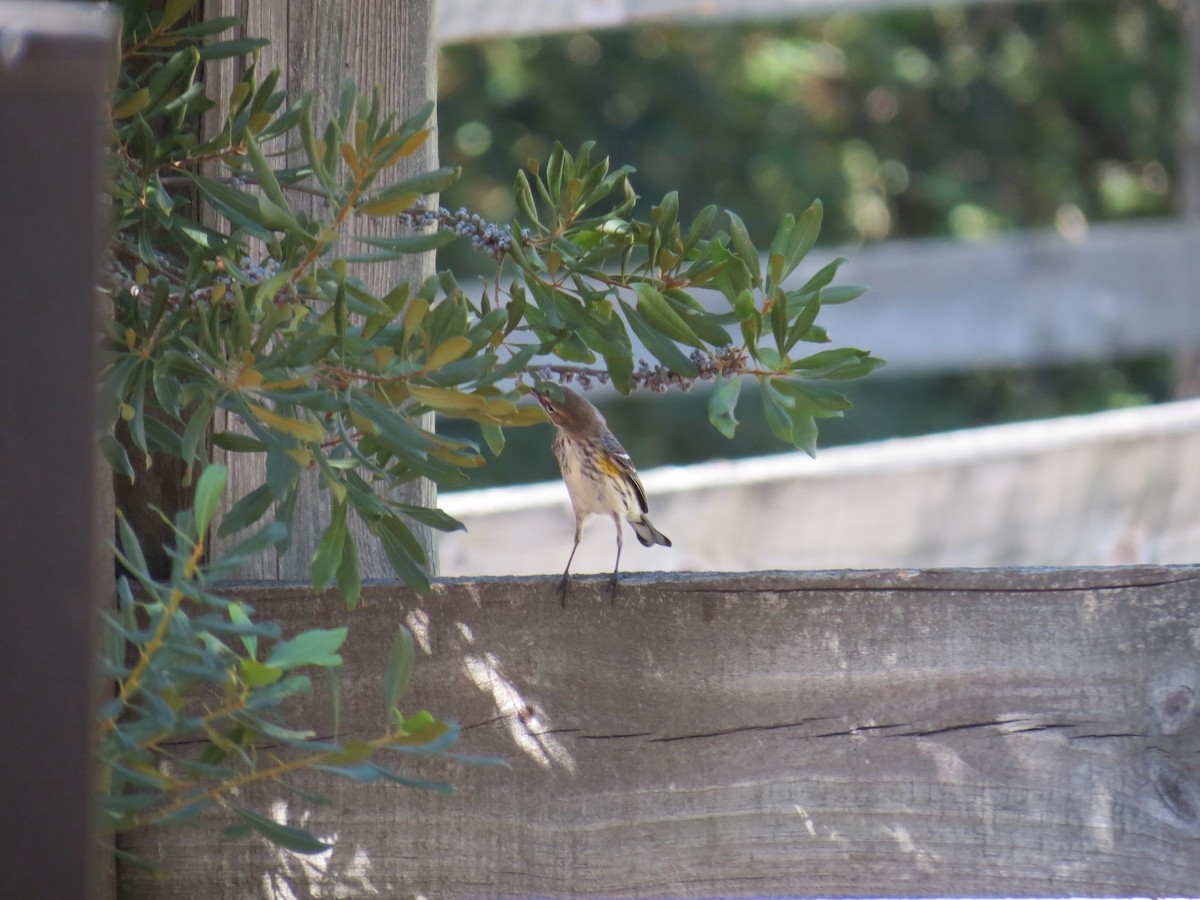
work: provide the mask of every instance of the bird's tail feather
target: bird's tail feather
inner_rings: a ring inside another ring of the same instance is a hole
[[[669,547],[672,546],[670,539],[657,530],[646,516],[642,515],[638,518],[630,518],[629,521],[637,538],[642,545],[647,547],[657,544]]]

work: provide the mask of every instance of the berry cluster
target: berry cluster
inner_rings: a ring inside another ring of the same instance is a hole
[[[699,370],[696,377],[681,375],[660,364],[652,366],[644,359],[638,360],[638,368],[631,374],[630,385],[632,390],[642,389],[658,393],[666,392],[673,385],[686,393],[698,381],[710,381],[720,375],[736,374],[744,369],[745,361],[744,348],[730,346],[713,355],[696,349],[689,357]],[[536,377],[543,381],[555,380],[563,384],[577,384],[586,391],[594,381],[603,384],[609,382],[610,376],[605,370],[565,365],[545,365],[536,370]]]
[[[433,226],[454,231],[457,235],[470,238],[474,249],[485,252],[494,259],[500,259],[510,248],[513,238],[511,226],[499,226],[484,219],[477,213],[470,213],[465,207],[452,212],[444,207],[433,210],[426,207],[423,200],[418,200],[412,209],[400,214],[398,218],[402,224],[414,230],[420,230]],[[528,241],[532,235],[528,229],[523,229],[520,236],[521,241]]]

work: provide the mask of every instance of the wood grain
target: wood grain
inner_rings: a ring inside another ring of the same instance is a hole
[[[281,73],[279,85],[293,102],[307,92],[314,94],[318,134],[335,110],[344,81],[350,77],[367,93],[378,84],[385,112],[394,110],[402,121],[436,94],[436,57],[431,33],[432,0],[357,0],[352,4],[331,0],[301,0],[249,3],[244,0],[205,0],[205,19],[234,14],[245,21],[245,35],[268,39],[257,64],[260,78],[276,67]],[[277,558],[273,553],[265,554],[243,573],[243,577],[269,581],[307,579],[312,556],[330,518],[330,492],[321,488],[315,471],[305,472],[288,552]],[[380,296],[405,280],[416,286],[435,271],[433,253],[409,256],[398,261],[351,267],[351,273]],[[221,454],[214,455],[230,466],[227,507],[265,481],[265,459],[251,454]],[[350,525],[359,546],[360,566],[364,578],[395,577],[380,546],[354,516]],[[437,167],[437,133],[377,185],[382,188],[390,181]],[[212,67],[208,75],[215,96],[226,97],[240,75],[240,60]],[[394,496],[403,502],[428,506],[435,504],[435,487],[425,479],[398,487]],[[351,232],[359,237],[399,233],[395,223],[358,217],[353,220]],[[426,550],[431,573],[437,574],[436,532],[414,524],[414,532]],[[316,198],[298,194],[295,204],[316,214]],[[213,111],[210,128],[226,114],[220,107]],[[343,252],[357,252],[355,244],[349,242]],[[432,416],[423,423],[432,428]]]
[[[318,860],[220,840],[217,817],[195,828],[132,836],[125,846],[168,867],[162,881],[128,869],[121,897],[267,897],[267,885],[290,896],[564,897],[1191,896],[1200,884],[1200,721],[1200,567],[1135,567],[1110,569],[926,570],[632,576],[610,606],[601,576],[578,581],[565,610],[558,605],[552,577],[444,582],[425,600],[394,586],[375,585],[354,614],[343,683],[343,728],[370,735],[381,721],[380,676],[395,624],[408,622],[422,649],[406,710],[425,706],[464,725],[461,751],[503,757],[512,767],[424,766],[417,774],[449,777],[459,788],[453,797],[310,778],[301,785],[333,796],[332,806],[312,807],[293,795],[253,797],[282,821],[302,822],[337,845]],[[335,597],[293,588],[236,592],[291,631],[346,619]]]

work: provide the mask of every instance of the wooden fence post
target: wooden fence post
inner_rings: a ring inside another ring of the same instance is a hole
[[[244,19],[246,36],[269,39],[257,63],[262,74],[278,66],[281,73],[279,85],[293,99],[312,91],[319,110],[334,111],[345,79],[354,79],[364,91],[380,85],[384,109],[405,117],[436,96],[436,52],[432,31],[432,0],[357,0],[353,4],[334,0],[264,0],[255,4],[238,0],[205,0],[205,18],[235,15]],[[267,553],[241,576],[257,580],[307,580],[312,556],[330,516],[329,492],[320,488],[314,471],[302,483],[289,551],[278,559]],[[363,265],[353,273],[381,295],[403,280],[418,285],[435,270],[432,251],[388,264]],[[228,505],[265,479],[265,460],[231,453]],[[395,578],[378,542],[357,520],[351,526],[359,547],[363,578]],[[228,111],[222,106],[240,73],[228,64],[212,67],[206,76],[212,95],[221,101],[211,115],[223,118]],[[396,171],[395,178],[437,167],[437,139],[433,136]],[[428,506],[435,504],[434,484],[424,479],[401,487],[395,496],[404,502]],[[427,527],[409,523],[429,558],[429,575],[437,574],[436,533]],[[395,227],[362,220],[354,223],[359,235],[382,234]],[[424,425],[432,428],[432,415]]]
[[[91,756],[98,677],[96,664],[100,559],[95,510],[98,500],[93,407],[95,401],[96,281],[101,245],[101,149],[106,139],[104,109],[115,54],[116,26],[113,15],[93,3],[0,3],[0,244],[0,295],[6,308],[0,334],[0,382],[4,387],[5,424],[0,432],[0,596],[6,606],[0,636],[0,693],[4,698],[5,737],[0,746],[4,815],[0,823],[0,896],[8,898],[93,898],[100,895],[100,854],[91,823]]]

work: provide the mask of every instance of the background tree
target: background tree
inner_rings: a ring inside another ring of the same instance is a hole
[[[684,213],[711,199],[743,211],[750,235],[761,238],[782,211],[821,197],[827,210],[823,239],[851,244],[888,238],[951,235],[972,241],[1028,227],[1075,229],[1089,222],[1177,213],[1181,85],[1180,4],[1171,0],[1096,0],[1086,3],[996,3],[744,23],[666,26],[498,41],[443,49],[440,85],[444,157],[479,174],[449,189],[445,199],[503,219],[511,213],[506,170],[544,149],[554,137],[594,137],[599,147],[634,165],[649,195],[676,187]],[[1170,362],[1163,356],[1029,369],[878,379],[846,388],[863,414],[828,423],[826,445],[1168,399],[1171,392]],[[624,429],[642,465],[778,451],[767,428],[748,421],[732,443],[685,427],[706,400],[696,397],[612,402],[604,410],[618,428],[651,412],[662,429]],[[510,471],[503,460],[479,474],[482,481],[553,477],[553,465],[531,446],[521,456],[543,461]],[[439,262],[461,273],[478,269],[460,249],[447,247]]]

